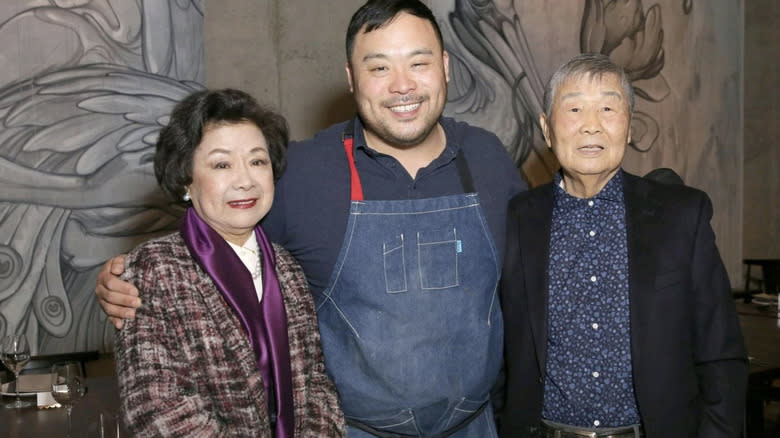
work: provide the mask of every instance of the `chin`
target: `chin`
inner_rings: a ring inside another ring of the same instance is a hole
[[[390,133],[389,139],[395,144],[399,146],[410,147],[418,145],[426,140],[433,130],[435,124],[429,128],[425,127],[406,132]]]
[[[256,214],[253,214],[237,218],[233,225],[238,229],[245,229],[254,228],[259,221],[264,217],[264,215]]]

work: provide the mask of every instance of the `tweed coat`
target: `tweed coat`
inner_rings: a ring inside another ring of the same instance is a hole
[[[123,420],[134,436],[245,436],[272,437],[262,378],[249,340],[240,322],[211,279],[192,258],[180,234],[175,233],[148,242],[134,249],[126,258],[123,278],[138,286],[143,303],[133,320],[126,320],[123,329],[117,333],[115,351]],[[343,437],[345,426],[335,387],[325,372],[314,305],[302,270],[292,256],[280,246],[275,245],[276,269],[286,311],[290,349],[296,437]]]
[[[711,227],[712,205],[705,193],[689,187],[659,183],[623,172],[623,177],[629,268],[630,330],[633,376],[636,398],[646,438],[737,437],[740,433],[745,400],[748,367],[746,353],[727,276],[715,243],[715,236]],[[510,203],[506,254],[504,263],[501,295],[505,326],[506,400],[502,437],[531,437],[541,418],[547,354],[548,306],[548,271],[554,190],[551,183],[518,195]]]

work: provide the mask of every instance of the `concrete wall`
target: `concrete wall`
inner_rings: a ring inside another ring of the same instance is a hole
[[[363,0],[335,0],[324,2],[314,2],[307,0],[232,0],[228,2],[207,2],[205,30],[206,85],[210,87],[240,87],[279,110],[288,118],[293,139],[304,139],[325,126],[347,119],[355,112],[347,84],[345,71],[344,36],[351,14],[362,4]]]

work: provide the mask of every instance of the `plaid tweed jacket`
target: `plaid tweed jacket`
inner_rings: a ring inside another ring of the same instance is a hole
[[[135,249],[126,257],[124,278],[138,286],[143,303],[134,320],[126,320],[124,327],[116,336],[115,354],[123,420],[134,436],[185,436],[189,437],[236,436],[272,437],[262,380],[252,348],[241,324],[208,275],[194,262],[179,232],[147,242]],[[277,273],[286,310],[292,373],[296,437],[339,437],[344,435],[344,418],[339,406],[336,389],[325,373],[314,305],[302,270],[292,256],[280,246],[274,245]]]

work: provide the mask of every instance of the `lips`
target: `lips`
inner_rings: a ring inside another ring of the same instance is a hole
[[[578,154],[584,157],[601,157],[602,152],[605,150],[605,147],[597,144],[591,144],[587,145],[580,146],[576,148]]]
[[[257,198],[251,198],[253,199],[248,199],[232,201],[229,201],[228,204],[231,208],[244,209],[248,209],[254,207],[257,203]]]

